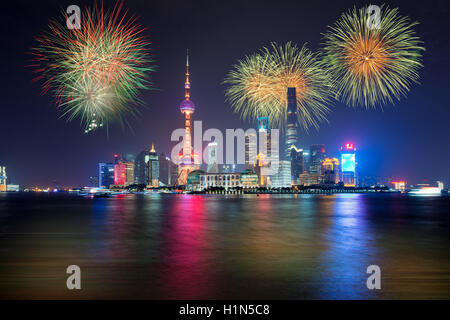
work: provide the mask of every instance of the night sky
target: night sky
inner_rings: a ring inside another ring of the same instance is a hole
[[[248,128],[254,124],[243,122],[231,109],[225,100],[223,80],[227,72],[237,60],[275,41],[281,43],[293,41],[300,45],[307,43],[312,50],[318,49],[327,25],[334,23],[342,13],[355,5],[364,6],[369,2],[316,0],[230,1],[205,0],[183,1],[124,0],[124,6],[133,14],[137,14],[151,41],[152,53],[159,67],[152,77],[156,90],[146,91],[140,97],[146,102],[139,118],[129,118],[132,129],[110,124],[108,136],[104,129],[85,135],[78,121],[68,122],[60,117],[51,95],[41,95],[40,83],[33,83],[31,70],[26,68],[29,58],[27,52],[35,43],[33,37],[39,35],[46,27],[49,19],[56,17],[70,4],[83,6],[94,1],[65,1],[10,1],[2,3],[1,14],[2,27],[0,120],[2,131],[0,139],[0,165],[6,166],[10,182],[25,186],[58,184],[76,186],[89,184],[89,177],[96,174],[97,162],[110,162],[114,153],[135,154],[155,143],[158,152],[169,153],[174,143],[169,142],[172,130],[183,127],[183,117],[178,108],[184,93],[184,70],[186,47],[190,49],[191,79],[191,97],[197,107],[193,120],[202,120],[204,129]],[[450,117],[449,54],[450,30],[449,25],[450,5],[447,0],[434,1],[385,1],[390,7],[399,7],[400,13],[420,22],[416,29],[426,48],[423,59],[424,67],[421,71],[420,85],[413,85],[409,94],[394,106],[388,105],[382,110],[353,109],[336,102],[328,124],[323,124],[319,131],[301,132],[299,138],[301,147],[308,148],[310,144],[321,143],[325,144],[327,154],[334,156],[341,144],[351,141],[356,144],[361,175],[395,176],[416,184],[424,179],[450,181]],[[115,1],[105,1],[103,6],[112,8]]]

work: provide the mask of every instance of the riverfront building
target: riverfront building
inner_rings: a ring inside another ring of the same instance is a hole
[[[199,169],[198,154],[196,159],[192,145],[192,120],[191,116],[195,111],[195,105],[190,99],[190,82],[189,75],[190,77],[189,68],[189,55],[187,55],[186,66],[185,94],[185,99],[181,103],[179,107],[185,118],[185,133],[183,150],[180,154],[180,163],[178,167],[178,178],[177,185],[185,185],[187,181],[188,174],[193,171]]]
[[[0,166],[0,191],[6,191],[7,189],[6,185],[7,185],[6,167],[2,166]]]
[[[241,173],[221,173],[213,174],[209,173],[205,173],[200,176],[201,180],[201,189],[207,189],[213,187],[222,187],[228,190],[228,188],[242,187],[241,180]]]
[[[355,187],[357,184],[357,170],[356,153],[356,149],[353,143],[347,143],[340,149],[341,155],[341,180],[344,184],[344,186],[349,187]]]
[[[99,163],[98,173],[99,183],[99,187],[104,188],[108,188],[112,185],[114,185],[114,180],[115,176],[114,171],[115,165],[112,163]]]

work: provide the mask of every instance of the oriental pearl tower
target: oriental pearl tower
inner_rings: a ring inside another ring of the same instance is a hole
[[[190,99],[189,60],[189,51],[187,51],[186,69],[185,92],[185,99],[181,102],[179,107],[185,118],[185,133],[183,150],[180,153],[180,162],[178,168],[178,174],[177,185],[185,185],[187,181],[188,174],[193,171],[199,169],[198,160],[193,151],[192,144],[192,125],[191,116],[195,110],[195,105]]]

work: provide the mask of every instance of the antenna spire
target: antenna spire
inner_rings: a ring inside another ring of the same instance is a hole
[[[190,89],[189,72],[189,49],[187,49],[187,53],[186,68],[186,74],[185,91],[185,100],[189,100],[190,98]]]
[[[189,64],[189,49],[187,49],[187,56],[186,65],[188,68]]]

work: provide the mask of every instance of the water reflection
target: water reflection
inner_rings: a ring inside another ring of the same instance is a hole
[[[374,264],[380,265],[382,261],[377,261],[375,249],[373,245],[374,236],[367,224],[367,209],[364,195],[358,194],[340,194],[333,196],[333,206],[331,213],[329,228],[322,235],[322,239],[327,243],[328,247],[321,257],[321,273],[318,278],[321,285],[321,290],[322,298],[333,299],[355,299],[370,298],[375,296],[376,292],[367,290],[366,285],[367,274],[366,269],[369,265]]]
[[[360,195],[356,194],[324,195],[243,195],[126,195],[110,198],[83,199],[61,195],[32,196],[26,195],[1,196],[0,201],[1,240],[0,253],[0,297],[29,299],[66,298],[192,299],[257,298],[282,299],[439,298],[450,298],[450,241],[450,197],[442,197],[438,199],[411,197],[400,195]],[[68,264],[79,264],[83,271],[83,290],[78,293],[65,290],[65,269]],[[369,291],[366,287],[366,268],[373,263],[382,268],[382,291]]]
[[[187,299],[198,298],[206,298],[213,294],[214,286],[214,268],[213,263],[215,259],[214,252],[209,243],[210,238],[204,203],[204,198],[200,196],[183,195],[176,199],[174,205],[165,217],[164,224],[163,239],[163,243],[161,255],[162,263],[162,279],[160,284],[164,298],[174,298],[182,296]]]

